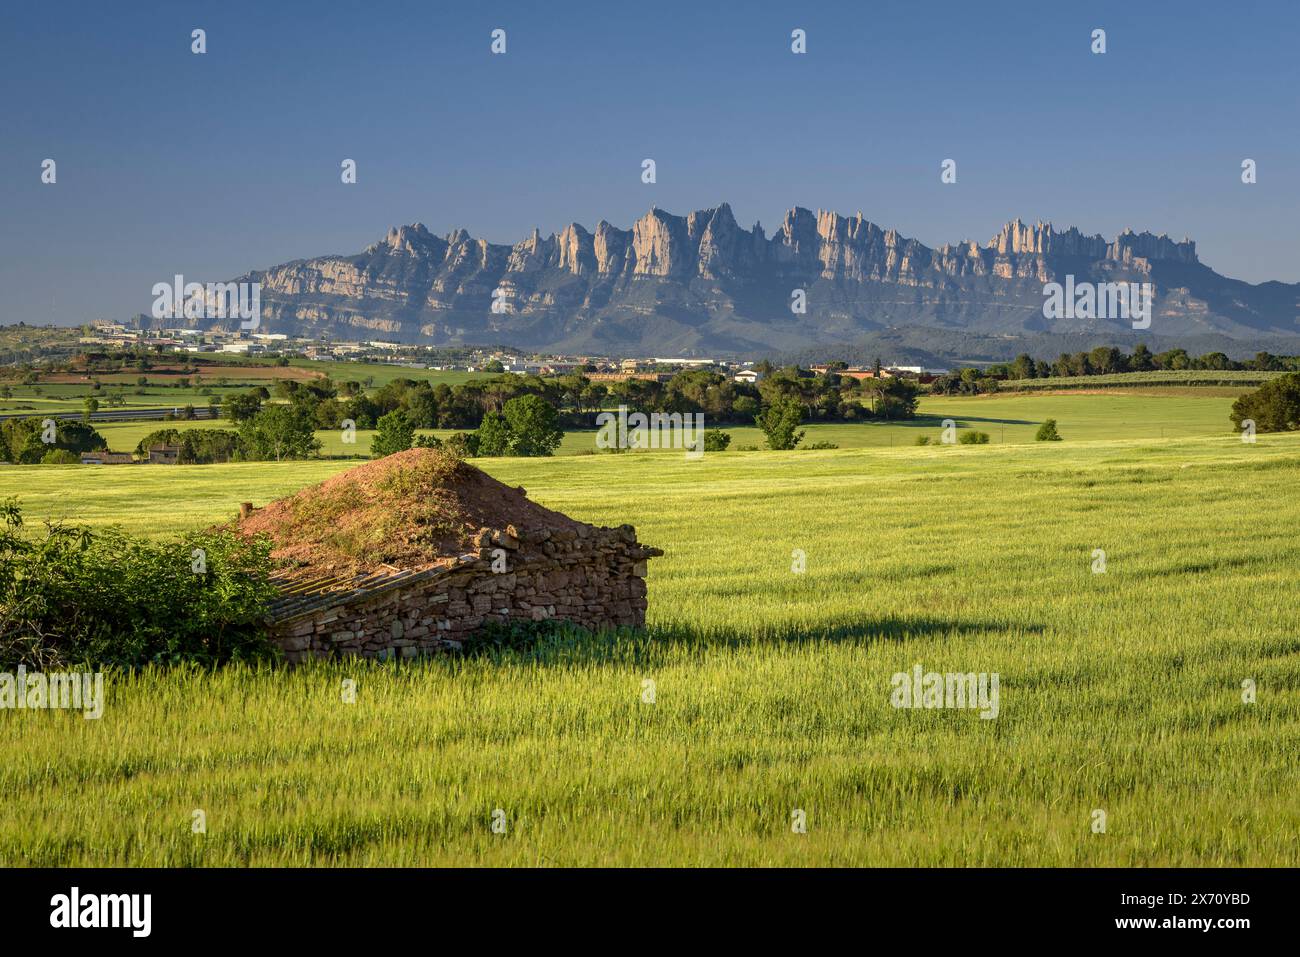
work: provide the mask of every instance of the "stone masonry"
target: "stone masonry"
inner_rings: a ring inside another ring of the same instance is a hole
[[[648,558],[662,554],[661,550],[638,544],[632,525],[606,529],[574,522],[570,528],[517,529],[513,524],[503,529],[481,528],[473,540],[474,550],[430,568],[415,571],[394,569],[353,578],[286,582],[282,596],[270,608],[272,636],[291,663],[314,657],[410,658],[460,649],[465,639],[488,622],[563,620],[594,630],[644,626],[647,603],[645,578]]]

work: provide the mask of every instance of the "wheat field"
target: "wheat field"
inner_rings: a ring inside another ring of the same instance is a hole
[[[1063,443],[875,448],[706,455],[697,463],[671,452],[478,462],[545,505],[597,524],[634,523],[642,540],[667,552],[650,563],[648,634],[609,640],[558,640],[530,655],[410,664],[325,664],[292,670],[160,671],[107,675],[107,709],[99,721],[64,712],[0,712],[0,864],[17,865],[1291,865],[1300,864],[1300,537],[1300,435],[1261,435],[1252,446],[1229,434],[1223,397],[1213,430],[1162,438],[1124,424],[1106,395],[993,399],[994,418],[1060,418]],[[19,495],[33,520],[49,513],[163,535],[230,517],[241,500],[261,504],[347,466],[342,461],[158,468],[23,467],[0,470],[0,495]],[[891,706],[891,676],[920,664],[926,671],[999,674],[1001,701],[996,720],[970,710],[908,710]],[[356,682],[355,704],[343,701],[344,681]]]

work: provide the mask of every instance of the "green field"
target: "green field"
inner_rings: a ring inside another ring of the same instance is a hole
[[[1083,397],[1068,395],[1001,395],[970,397],[924,397],[916,419],[901,422],[814,424],[806,427],[805,443],[830,442],[844,449],[911,446],[922,433],[937,442],[945,419],[951,418],[960,429],[975,429],[989,433],[991,444],[1033,444],[1035,432],[1044,418],[1056,418],[1062,435],[1070,442],[1128,438],[1212,437],[1230,435],[1233,430],[1227,414],[1237,390],[1228,390],[1226,394],[1183,394],[1161,389],[1150,394],[1107,394]],[[228,421],[96,423],[96,428],[114,450],[131,451],[143,436],[162,427],[232,428]],[[354,444],[343,443],[341,431],[318,431],[323,456],[368,456],[372,431],[360,430]],[[595,431],[567,432],[558,456],[595,451]],[[743,446],[764,447],[763,436],[755,426],[719,426],[732,435],[731,452]],[[445,438],[456,430],[434,430],[430,433]]]
[[[87,374],[85,382],[39,382],[27,386],[15,379],[5,382],[11,395],[7,398],[0,397],[0,414],[20,413],[81,412],[86,397],[98,398],[102,412],[113,409],[106,400],[110,394],[120,394],[123,402],[118,408],[182,408],[187,405],[205,409],[214,398],[218,403],[227,395],[259,386],[273,388],[284,373],[274,360],[230,359],[227,369],[216,355],[203,357],[211,365],[203,365],[187,376],[155,370],[137,371],[129,368],[120,373]],[[347,381],[370,382],[370,388],[379,388],[397,378],[403,378],[458,385],[487,374],[410,368],[388,364],[294,359],[289,362],[289,367],[305,369],[341,383]],[[158,364],[186,361],[183,354],[156,357]],[[240,367],[254,366],[258,371],[252,375],[239,375],[245,369],[236,367],[236,361]],[[183,376],[191,379],[190,386],[180,387],[175,381]],[[93,389],[92,377],[100,379],[101,389]],[[143,377],[148,381],[144,386],[137,385],[137,379]]]
[[[360,382],[371,379],[375,388],[381,387],[398,378],[420,381],[429,381],[435,384],[444,383],[452,386],[459,385],[477,378],[491,377],[490,373],[411,368],[385,363],[313,360],[296,358],[289,361],[291,366],[304,368],[323,373],[337,382],[355,381]]]
[[[333,664],[283,671],[109,675],[105,716],[96,722],[62,712],[0,712],[5,759],[0,765],[0,864],[211,864],[1300,865],[1300,612],[1294,574],[1300,563],[1300,435],[1261,435],[1252,446],[1231,435],[1227,398],[1076,395],[927,400],[925,411],[990,431],[990,446],[916,447],[910,441],[924,426],[825,426],[808,436],[842,443],[841,450],[710,454],[695,463],[668,452],[477,462],[546,505],[598,524],[634,523],[642,540],[667,551],[650,563],[648,636],[550,647],[531,657],[396,665]],[[52,513],[163,536],[232,517],[240,500],[261,504],[348,466],[342,461],[177,467],[8,467],[0,470],[0,495],[19,495],[31,521]],[[1002,700],[996,721],[970,711],[893,709],[890,677],[919,663],[927,670],[999,673]],[[1064,443],[1027,441],[1044,417],[1058,418]],[[357,680],[357,703],[341,703],[340,685]],[[206,812],[207,834],[190,833],[194,810]],[[791,833],[794,810],[806,812],[807,834]],[[491,831],[494,809],[505,812],[506,834]],[[1256,703],[1242,703],[1244,680],[1256,682]],[[1095,810],[1106,811],[1106,833],[1092,833]],[[792,572],[793,550],[806,553],[806,572]],[[1093,573],[1095,549],[1105,550],[1106,573]],[[644,681],[654,681],[655,704],[642,702]]]

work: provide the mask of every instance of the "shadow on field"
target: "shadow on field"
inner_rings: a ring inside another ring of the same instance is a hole
[[[598,633],[561,627],[531,647],[478,655],[503,666],[520,665],[532,667],[613,664],[643,666],[687,655],[721,651],[735,651],[764,646],[813,646],[824,643],[872,644],[882,642],[899,642],[909,639],[940,638],[995,634],[1041,635],[1044,627],[1038,624],[1013,624],[1002,622],[890,617],[872,620],[832,623],[814,628],[776,627],[755,632],[721,627],[700,628],[680,623],[657,626],[641,631],[624,630]]]
[[[938,415],[925,414],[917,416],[910,420],[888,420],[889,424],[913,427],[934,428],[941,428],[944,420],[951,419],[960,427],[966,426],[972,423],[1003,425],[1040,425],[1042,420],[1024,420],[1009,418],[972,416]]]

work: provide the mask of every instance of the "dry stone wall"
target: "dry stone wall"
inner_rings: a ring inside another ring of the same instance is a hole
[[[456,558],[451,564],[357,592],[344,590],[336,603],[327,592],[308,608],[272,621],[272,637],[292,663],[318,657],[410,658],[460,649],[465,639],[488,622],[566,620],[594,630],[645,625],[647,559],[663,552],[640,544],[631,525],[611,529],[575,524],[573,528],[521,531],[512,525],[504,529],[481,529],[474,540],[475,550]]]

